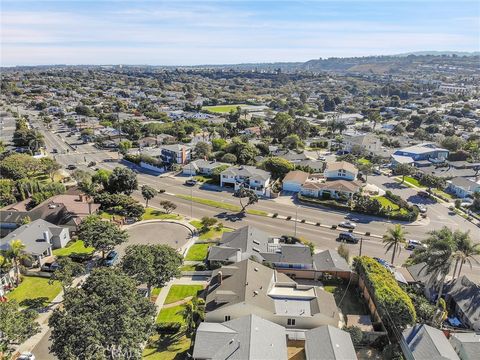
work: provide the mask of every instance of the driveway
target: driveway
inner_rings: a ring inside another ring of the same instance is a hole
[[[181,247],[186,244],[191,237],[191,232],[185,226],[175,223],[163,222],[157,221],[159,222],[138,223],[126,229],[130,236],[129,241],[117,247],[120,255],[123,255],[127,246],[134,244],[161,244],[168,245],[176,249]]]
[[[36,357],[36,359],[43,360],[54,360],[58,359],[57,357],[50,353],[49,348],[51,346],[51,342],[49,338],[51,334],[51,330],[48,330],[47,332],[40,341],[34,348],[32,352]]]

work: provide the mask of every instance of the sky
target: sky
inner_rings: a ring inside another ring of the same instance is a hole
[[[246,1],[240,0],[192,1],[116,0],[103,1],[73,0],[56,1],[34,0],[1,0],[1,66],[64,64],[124,64],[185,65],[304,61],[321,58],[396,54],[415,51],[480,51],[480,0],[405,0],[303,1],[269,0]]]

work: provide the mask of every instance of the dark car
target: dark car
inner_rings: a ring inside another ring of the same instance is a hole
[[[54,262],[46,262],[41,266],[41,270],[45,272],[53,272],[59,268],[59,267],[58,263]]]
[[[426,191],[419,191],[418,194],[418,196],[426,198],[429,198],[430,196],[430,194]]]
[[[69,164],[66,168],[69,170],[75,170],[77,167],[75,165],[71,164]]]
[[[52,153],[57,154],[58,153],[58,149],[57,148],[53,148],[52,151]]]
[[[103,265],[108,266],[113,266],[116,262],[117,261],[119,256],[117,252],[114,250],[113,250],[108,253],[103,262]]]
[[[94,161],[90,161],[88,165],[88,167],[96,166],[97,164],[98,163]]]
[[[338,241],[342,241],[356,244],[357,242],[358,244],[359,240],[356,236],[351,233],[345,232],[341,233],[340,233],[338,238],[337,239]]]

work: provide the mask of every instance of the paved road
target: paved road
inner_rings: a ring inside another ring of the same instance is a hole
[[[51,334],[51,330],[48,330],[48,331],[40,341],[34,348],[32,352],[36,357],[36,359],[41,360],[57,360],[58,358],[52,354],[50,352],[49,347],[51,346],[51,342],[49,338]]]

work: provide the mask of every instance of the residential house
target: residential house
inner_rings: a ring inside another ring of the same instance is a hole
[[[227,232],[222,235],[222,238],[218,245],[209,248],[209,252],[207,257],[208,261],[212,261],[224,263],[234,263],[252,258],[261,263],[265,261],[271,264],[278,269],[299,269],[303,270],[312,269],[312,258],[310,250],[308,246],[301,244],[286,244],[284,239],[271,236],[255,227],[248,225],[231,232]]]
[[[358,169],[352,164],[345,161],[335,162],[327,163],[324,173],[325,180],[343,180],[352,181],[356,179],[358,174]]]
[[[451,344],[461,360],[477,360],[480,356],[480,334],[472,332],[466,333],[453,333],[449,339]]]
[[[355,194],[359,192],[362,186],[362,184],[356,181],[337,180],[331,181],[324,181],[321,179],[308,179],[303,185],[300,191],[301,194],[308,197],[329,199],[346,200],[350,199]]]
[[[436,144],[432,143],[425,143],[416,145],[397,150],[392,156],[392,164],[394,165],[404,163],[411,164],[415,166],[419,166],[426,165],[421,162],[423,161],[426,163],[432,163],[436,164],[445,162],[448,158],[449,152],[447,149],[439,148]]]
[[[282,187],[283,191],[298,192],[301,190],[302,185],[306,182],[310,175],[309,173],[302,171],[296,170],[294,171],[290,171],[284,178],[282,183]]]
[[[220,323],[201,322],[198,328],[195,337],[195,343],[193,351],[193,359],[198,360],[284,360],[288,359],[287,352],[287,345],[285,328],[270,321],[262,319],[256,315],[253,314]]]
[[[230,166],[230,164],[214,161],[205,160],[201,159],[197,159],[183,166],[182,174],[191,176],[198,175],[202,175],[211,176],[214,169],[224,166]]]
[[[260,137],[262,132],[261,128],[258,126],[253,126],[255,127],[251,127],[245,128],[243,132],[248,135],[250,135]]]
[[[475,192],[480,192],[480,182],[476,182],[475,180],[461,177],[456,177],[450,180],[447,180],[447,191],[451,193],[460,198],[472,197]]]
[[[451,309],[450,313],[453,313],[461,322],[465,326],[476,331],[480,331],[480,286],[471,280],[465,275],[463,275],[453,280],[446,285],[444,290],[446,303],[448,308]]]
[[[329,249],[321,252],[316,253],[312,256],[313,262],[313,268],[317,274],[315,277],[325,277],[325,275],[340,277],[345,279],[349,279],[352,272],[346,260],[338,254],[338,252],[334,250]]]
[[[164,145],[160,147],[161,152],[160,157],[163,162],[169,164],[184,164],[188,163],[191,159],[192,151],[192,147],[188,145],[180,144],[174,144],[170,145]]]
[[[0,240],[0,250],[8,251],[11,241],[16,240],[20,240],[25,246],[24,252],[31,255],[33,259],[31,265],[43,266],[43,259],[52,255],[52,250],[55,249],[64,247],[70,240],[69,230],[66,228],[54,225],[42,219],[38,219],[30,223],[21,226]]]
[[[253,314],[287,328],[302,329],[310,329],[324,325],[339,326],[340,322],[339,312],[334,299],[333,295],[316,286],[306,285],[300,285],[284,274],[248,259],[231,265],[224,266],[214,271],[212,275],[212,280],[208,288],[208,294],[206,300],[206,309],[205,322],[223,322]]]
[[[410,284],[415,285],[422,289],[427,299],[432,300],[432,301],[436,299],[438,292],[436,288],[436,283],[434,275],[428,273],[427,271],[426,262],[416,264],[412,265],[406,267],[407,273],[411,276],[405,277]]]
[[[305,354],[306,360],[353,360],[357,359],[356,353],[349,333],[330,325],[327,325],[309,330],[305,332]]]
[[[442,331],[440,330],[425,324],[418,324],[403,331],[402,336],[401,347],[404,355],[407,360],[460,360],[454,349]]]
[[[66,227],[72,232],[76,231],[83,218],[98,211],[101,205],[89,201],[83,194],[64,194],[54,196],[46,200],[32,209],[27,210],[27,206],[29,199],[16,204],[12,204],[0,209],[0,228],[2,236],[4,236],[18,227],[22,224],[25,218],[29,218],[32,222],[38,219],[43,219],[55,225]]]
[[[268,195],[267,190],[270,184],[270,180],[271,176],[269,172],[257,168],[253,166],[241,165],[239,166],[232,166],[222,172],[220,178],[220,187],[233,187],[235,191],[242,187],[244,187],[253,190],[259,195]]]
[[[321,160],[307,159],[308,160],[303,160],[295,162],[293,162],[294,168],[303,167],[307,167],[311,169],[314,173],[321,173],[325,170],[326,164],[325,162]]]
[[[343,142],[344,145],[343,150],[350,152],[357,149],[364,151],[370,154],[376,154],[381,152],[382,148],[382,143],[380,139],[376,136],[372,134],[355,134],[351,135],[345,134]]]

